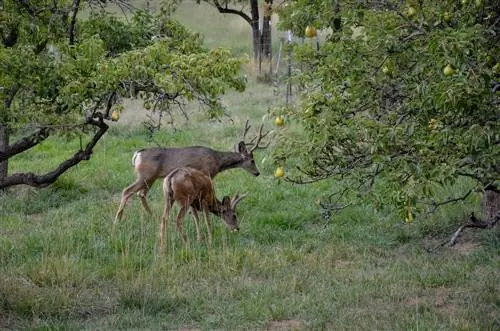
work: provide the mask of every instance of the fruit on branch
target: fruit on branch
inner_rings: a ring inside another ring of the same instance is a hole
[[[452,16],[449,12],[445,12],[443,15],[443,21],[447,23],[449,23],[451,21],[452,17]]]
[[[285,172],[284,171],[284,167],[282,166],[278,166],[280,167],[277,167],[274,173],[274,176],[278,178],[280,178],[284,176]]]
[[[275,119],[275,125],[279,127],[283,126],[284,124],[284,117],[280,115],[278,115]]]
[[[114,121],[118,121],[120,117],[120,112],[116,110],[114,110],[111,115],[111,120]]]
[[[308,38],[312,38],[317,36],[317,31],[315,27],[310,25],[308,25],[305,30],[305,36]]]
[[[388,67],[390,66],[384,65],[382,69],[382,72],[387,75],[391,75],[392,74],[392,70]]]
[[[412,6],[408,7],[408,8],[406,13],[409,18],[410,18],[416,15],[417,14],[417,10]]]
[[[449,64],[447,64],[445,68],[443,70],[444,75],[446,76],[450,76],[454,74],[455,72],[455,71],[451,65]]]

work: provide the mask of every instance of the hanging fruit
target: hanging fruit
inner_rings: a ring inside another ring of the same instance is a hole
[[[275,125],[279,127],[284,125],[284,117],[280,115],[275,118]]]
[[[120,113],[116,110],[114,110],[111,115],[111,120],[114,121],[118,121],[120,117]]]
[[[278,178],[279,178],[283,177],[285,173],[284,168],[283,166],[278,166],[280,167],[277,167],[274,173],[274,176]]]
[[[308,25],[305,30],[305,36],[308,38],[312,38],[317,36],[317,31],[315,27],[310,25]]]

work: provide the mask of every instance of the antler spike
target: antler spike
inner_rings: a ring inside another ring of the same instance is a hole
[[[237,194],[234,198],[231,199],[230,203],[231,209],[235,209],[237,204],[244,198],[248,195],[248,191],[247,193],[240,195]]]
[[[260,149],[264,149],[268,147],[270,143],[270,141],[267,142],[267,144],[261,146],[260,144],[263,138],[264,138],[268,135],[270,131],[264,132],[263,134],[263,128],[264,124],[261,124],[258,131],[258,135],[252,138],[249,142],[245,142],[245,145],[250,146],[252,146],[249,152],[253,152],[254,150],[258,148]],[[245,141],[246,136],[251,127],[249,123],[249,122],[248,118],[245,123],[245,125],[243,137],[243,141]]]
[[[243,135],[242,140],[245,141],[246,137],[247,134],[251,127],[249,123],[249,119],[247,119],[245,123],[245,126]]]

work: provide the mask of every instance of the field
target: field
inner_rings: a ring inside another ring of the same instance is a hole
[[[183,245],[173,223],[169,223],[169,236],[165,251],[159,251],[159,225],[163,204],[160,181],[155,184],[149,195],[153,216],[146,215],[135,196],[128,204],[122,221],[113,229],[113,221],[123,188],[135,180],[130,158],[135,150],[156,145],[171,146],[205,145],[221,150],[231,150],[240,137],[245,121],[249,118],[255,128],[263,122],[267,130],[275,130],[267,109],[284,101],[282,96],[273,94],[273,88],[250,79],[248,89],[242,94],[231,93],[223,98],[231,116],[213,122],[205,119],[196,106],[189,107],[190,120],[179,118],[174,128],[167,126],[151,141],[141,122],[146,117],[139,104],[129,102],[120,121],[116,122],[98,145],[91,160],[71,169],[49,188],[39,190],[16,186],[0,197],[0,330],[398,330],[500,330],[500,231],[467,231],[456,246],[436,248],[449,237],[471,211],[481,214],[480,197],[476,196],[469,201],[444,207],[434,214],[425,215],[410,224],[365,205],[352,205],[330,219],[324,219],[316,200],[331,191],[334,181],[319,182],[312,185],[296,185],[275,179],[269,155],[272,149],[257,151],[256,159],[261,175],[254,177],[242,170],[230,170],[217,175],[215,182],[218,196],[249,192],[238,208],[240,233],[230,233],[216,217],[213,245],[196,241],[192,219],[188,216],[185,223],[189,243]],[[206,10],[188,2],[180,10],[178,18],[193,29],[207,33],[207,45],[216,46],[222,31],[229,31],[221,43],[240,54],[249,43],[246,27],[235,18],[214,19],[217,13],[200,20]],[[12,159],[10,171],[47,171],[70,155],[80,146],[80,139],[67,140],[61,137],[48,140],[33,150]],[[288,123],[286,129],[300,130],[295,123]],[[450,187],[446,195],[459,187]]]

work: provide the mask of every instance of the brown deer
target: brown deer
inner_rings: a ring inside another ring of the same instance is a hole
[[[258,136],[256,136],[247,143],[243,142],[250,128],[248,119],[245,124],[243,139],[235,147],[235,152],[225,152],[217,151],[207,147],[199,146],[195,146],[180,148],[155,148],[143,149],[135,152],[132,158],[132,162],[137,176],[136,181],[123,190],[120,204],[114,222],[118,222],[122,218],[123,210],[128,200],[137,191],[143,207],[147,212],[152,214],[147,202],[147,194],[152,184],[159,178],[163,178],[173,170],[180,167],[190,167],[201,171],[212,178],[222,171],[234,168],[243,168],[253,175],[258,177],[259,171],[256,166],[253,155],[253,151],[258,148],[266,148],[269,143],[265,146],[260,146],[261,140],[270,132],[262,133],[263,125],[260,126]],[[251,148],[247,149],[248,144]]]
[[[177,228],[183,241],[186,242],[186,236],[183,230],[183,220],[190,207],[192,209],[195,222],[197,237],[197,241],[201,240],[198,211],[203,211],[205,215],[205,220],[208,231],[208,241],[210,245],[212,241],[212,235],[211,224],[209,216],[210,212],[222,218],[229,229],[233,232],[238,232],[238,228],[235,210],[237,205],[247,194],[240,196],[236,195],[232,200],[229,196],[225,196],[220,202],[216,197],[211,178],[203,172],[194,168],[184,167],[175,169],[165,177],[163,184],[163,188],[165,204],[160,229],[160,247],[163,247],[165,230],[170,211],[175,200],[180,205],[180,209],[176,219]]]

